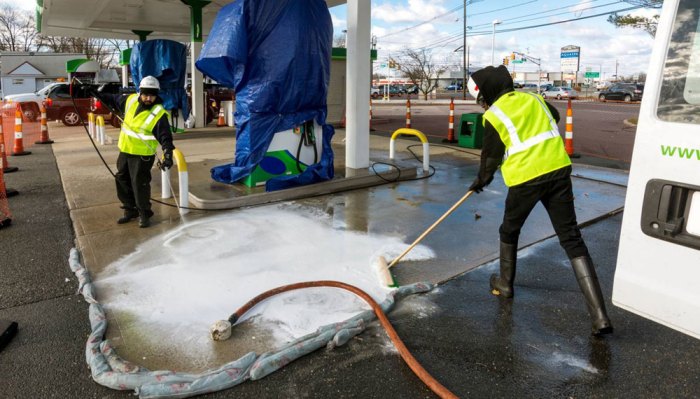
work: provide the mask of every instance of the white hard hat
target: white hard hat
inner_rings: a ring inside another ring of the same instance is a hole
[[[143,78],[142,79],[140,83],[139,88],[140,89],[151,89],[158,90],[160,89],[160,85],[158,79],[152,76],[147,76]]]
[[[479,89],[476,83],[473,79],[474,78],[470,77],[467,83],[467,88],[471,96],[472,95],[476,100],[478,97],[479,93]]]

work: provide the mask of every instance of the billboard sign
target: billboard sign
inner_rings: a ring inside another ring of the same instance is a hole
[[[561,62],[561,72],[575,73],[579,71],[580,47],[571,45],[560,48],[561,50],[560,56]]]

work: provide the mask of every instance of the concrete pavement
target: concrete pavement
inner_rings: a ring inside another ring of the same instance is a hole
[[[599,341],[588,338],[588,317],[574,277],[541,209],[535,211],[523,232],[515,301],[505,302],[488,294],[488,275],[496,268],[497,232],[505,189],[498,178],[486,192],[472,198],[425,241],[439,256],[427,262],[409,262],[394,272],[402,284],[426,280],[442,283],[433,293],[407,299],[390,315],[399,333],[424,367],[460,397],[506,396],[519,397],[691,397],[700,389],[698,357],[700,346],[695,340],[618,309],[609,309],[617,332],[611,337]],[[5,179],[22,193],[9,202],[15,218],[12,227],[0,230],[0,288],[0,319],[18,320],[21,332],[0,355],[0,379],[5,397],[126,397],[127,393],[104,388],[91,381],[84,359],[84,347],[89,328],[85,302],[75,294],[76,280],[67,267],[68,250],[76,244],[88,269],[93,275],[146,239],[173,228],[180,222],[176,209],[156,204],[154,226],[139,230],[133,223],[120,226],[114,222],[120,213],[114,192],[113,181],[80,129],[51,125],[52,146],[36,146],[31,156],[11,159],[21,170]],[[248,382],[210,397],[318,398],[333,397],[428,397],[432,395],[402,362],[376,324],[345,346],[332,351],[318,351],[257,382]],[[430,156],[437,171],[433,178],[354,190],[297,202],[325,209],[332,208],[334,217],[342,218],[351,229],[402,236],[409,243],[461,196],[477,171],[476,156],[445,148],[433,148]],[[596,263],[609,308],[620,221],[626,175],[622,172],[577,165],[574,181],[579,221],[588,224],[583,233]],[[175,143],[186,155],[199,190],[208,185],[213,192],[222,189],[215,183],[203,180],[209,167],[233,156],[232,134],[215,130],[179,136]],[[190,366],[183,360],[125,345],[118,352],[151,368],[176,368],[186,372]],[[371,137],[372,160],[386,158],[387,138]],[[399,151],[401,161],[408,166],[412,157],[404,148],[411,141],[402,141]],[[343,131],[335,139],[336,159],[342,162]],[[108,165],[115,165],[115,146],[103,148]],[[188,218],[200,218],[200,212],[191,212]],[[160,191],[156,182],[153,197]],[[113,339],[121,333],[110,331]]]

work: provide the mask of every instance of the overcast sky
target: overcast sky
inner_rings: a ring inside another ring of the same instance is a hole
[[[495,59],[497,63],[505,56],[514,51],[526,53],[541,59],[543,70],[560,71],[560,48],[569,45],[581,46],[581,70],[603,71],[603,77],[610,78],[615,72],[617,62],[618,74],[627,76],[647,70],[653,40],[647,32],[629,28],[619,29],[607,22],[608,13],[634,6],[628,2],[616,0],[469,0],[467,7],[469,61],[472,66],[490,65],[493,34],[493,20],[500,20],[502,24],[496,25],[495,46]],[[403,48],[426,49],[432,52],[435,63],[457,68],[462,64],[462,50],[454,51],[462,45],[463,27],[463,0],[372,0],[372,34],[376,36],[379,56],[376,68],[392,55],[396,56]],[[338,6],[331,9],[335,34],[340,36],[346,27],[346,6]],[[0,0],[4,3],[12,3],[24,9],[35,9],[36,0]],[[621,12],[647,16],[658,14],[660,10],[639,9]],[[534,64],[523,63],[516,66],[517,70],[536,71]],[[575,21],[528,29],[520,29],[525,27],[552,23],[567,20]],[[519,29],[514,31],[499,32],[499,30]]]

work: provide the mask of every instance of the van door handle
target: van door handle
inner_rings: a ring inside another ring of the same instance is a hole
[[[689,214],[694,193],[700,191],[700,187],[682,183],[658,179],[648,181],[645,190],[641,218],[641,229],[646,235],[685,246],[700,249],[700,236],[691,234],[685,229]]]

